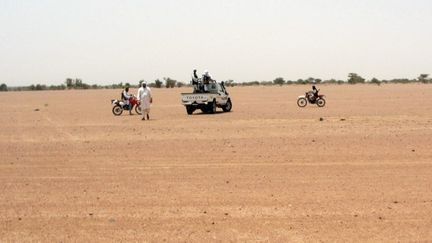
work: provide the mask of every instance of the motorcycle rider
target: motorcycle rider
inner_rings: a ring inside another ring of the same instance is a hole
[[[129,94],[129,87],[127,87],[123,90],[122,94],[122,98],[126,105],[128,106],[129,110],[129,114],[132,115],[132,108],[133,108],[129,100],[129,99],[133,96]]]
[[[308,92],[308,99],[313,103],[317,100],[319,91],[314,84],[312,87],[312,90]]]
[[[319,91],[315,86],[314,84],[312,87],[312,91],[314,95],[315,98],[318,98],[318,95]]]

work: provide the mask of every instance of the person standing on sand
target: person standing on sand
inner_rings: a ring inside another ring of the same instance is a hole
[[[137,97],[140,101],[142,103],[140,103],[142,115],[143,115],[142,120],[146,120],[145,119],[149,120],[149,117],[150,107],[153,100],[152,99],[151,89],[148,86],[147,88],[147,84],[144,80],[144,82],[142,82],[142,88],[141,86],[138,90]]]

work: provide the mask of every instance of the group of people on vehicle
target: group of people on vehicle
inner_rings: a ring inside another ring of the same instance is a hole
[[[192,79],[192,84],[194,88],[194,93],[205,93],[209,92],[209,85],[211,82],[215,82],[215,80],[213,80],[208,70],[205,70],[203,74],[202,73],[202,78],[199,78],[196,69],[193,70]]]
[[[149,114],[150,112],[150,108],[153,101],[151,90],[147,85],[145,81],[140,84],[140,88],[138,90],[136,97],[132,94],[129,93],[129,87],[126,87],[123,91],[121,97],[123,101],[127,105],[129,106],[129,114],[132,115],[132,112],[133,106],[130,101],[130,100],[135,98],[139,100],[140,102],[139,104],[141,108],[142,116],[142,120],[149,120],[150,118]]]

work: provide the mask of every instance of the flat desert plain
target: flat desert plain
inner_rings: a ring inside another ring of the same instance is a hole
[[[230,88],[233,104],[233,112],[208,115],[197,112],[189,117],[180,102],[180,92],[187,92],[191,88],[153,89],[154,102],[150,121],[142,121],[138,115],[123,114],[117,117],[111,113],[110,99],[119,97],[121,90],[82,90],[27,92],[6,92],[0,94],[0,242],[26,242],[30,241],[53,242],[164,242],[371,242],[432,242],[432,85],[413,84],[389,85],[323,85],[319,87],[328,100],[324,109],[309,105],[305,108],[298,108],[295,99],[311,86],[238,87]]]

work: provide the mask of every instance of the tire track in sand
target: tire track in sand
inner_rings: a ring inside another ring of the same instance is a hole
[[[54,130],[64,138],[69,141],[79,141],[80,139],[69,132],[63,127],[56,122],[53,121],[50,117],[45,114],[44,113],[43,117],[51,126]]]

